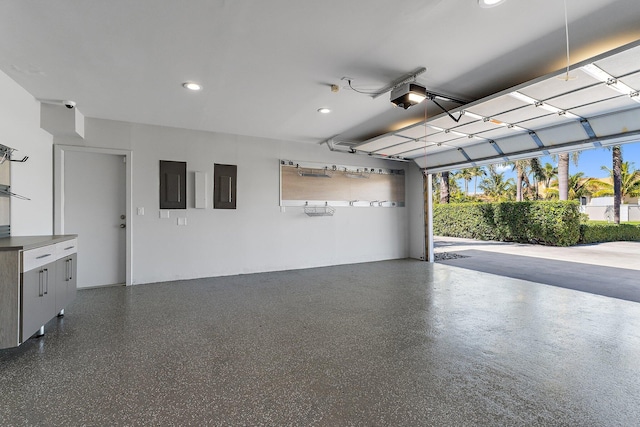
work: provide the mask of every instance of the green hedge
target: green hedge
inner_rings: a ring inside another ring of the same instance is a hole
[[[434,235],[479,239],[486,240],[510,241],[525,243],[533,242],[557,246],[569,246],[578,243],[580,236],[580,221],[579,206],[576,201],[525,201],[519,202],[484,203],[441,204],[434,205],[433,214]]]
[[[640,241],[640,226],[631,224],[613,224],[603,223],[587,222],[580,225],[580,243],[593,243],[617,241]]]

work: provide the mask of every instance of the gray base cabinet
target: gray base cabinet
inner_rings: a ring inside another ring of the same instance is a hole
[[[37,331],[55,315],[56,304],[55,293],[55,263],[49,263],[39,268],[23,273],[22,288],[22,343]]]
[[[46,323],[64,310],[67,305],[75,298],[77,286],[76,276],[77,268],[77,236],[44,236],[12,237],[0,239],[0,303],[0,348],[16,347],[35,334],[43,330]]]
[[[76,274],[77,268],[76,264],[77,254],[73,254],[71,255],[56,261],[56,277],[55,300],[56,307],[54,312],[60,313],[69,303],[75,299],[77,287]]]

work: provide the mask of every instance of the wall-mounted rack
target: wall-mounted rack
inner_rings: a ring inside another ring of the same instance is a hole
[[[14,162],[23,163],[27,161],[29,157],[25,156],[21,159],[13,159],[11,158],[13,153],[18,150],[13,148],[0,144],[0,164],[2,164],[6,161]]]
[[[302,162],[280,159],[280,206],[322,206],[326,204],[335,207],[404,207],[405,191],[405,171],[401,169],[392,169],[334,164],[306,162]],[[317,178],[332,178],[330,179],[315,179]]]
[[[12,153],[16,150],[14,149],[0,144],[0,164],[3,164],[6,160],[10,160]]]
[[[306,168],[298,168],[298,175],[304,177],[327,178],[332,178],[332,172],[326,168],[322,169]]]
[[[359,179],[360,179],[366,178],[367,180],[370,176],[371,172],[367,171],[367,172],[358,169],[354,171],[347,170],[345,167],[344,176],[348,178]]]
[[[307,201],[304,208],[304,213],[310,217],[325,216],[333,216],[335,212],[335,208],[328,205],[327,201],[324,206],[309,206]]]
[[[338,174],[345,175],[352,175],[358,178],[368,177],[372,175],[404,175],[405,171],[402,169],[394,169],[370,167],[360,167],[336,164],[326,164],[311,162],[303,162],[281,159],[280,162],[281,166],[290,166],[295,168],[300,173],[301,171],[321,174],[326,175],[334,175]]]
[[[10,191],[10,186],[6,185],[0,184],[0,198],[1,196],[8,197],[14,197],[18,199],[25,200],[32,200],[24,196],[14,193]]]

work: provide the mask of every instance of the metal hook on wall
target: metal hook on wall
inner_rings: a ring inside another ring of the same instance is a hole
[[[8,161],[15,162],[23,163],[27,161],[29,157],[25,155],[22,159],[18,160],[14,160],[11,158],[14,152],[17,151],[16,149],[0,144],[0,164],[1,164],[8,160]]]

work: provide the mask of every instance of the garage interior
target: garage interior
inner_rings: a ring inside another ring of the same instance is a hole
[[[0,108],[0,144],[12,148],[11,169],[11,190],[10,223],[11,236],[78,234],[79,294],[62,317],[48,322],[45,335],[0,352],[1,425],[633,425],[639,417],[640,371],[637,303],[424,261],[433,261],[433,241],[425,222],[423,179],[444,170],[637,141],[640,128],[639,5],[636,0],[542,0],[534,2],[469,0],[310,2],[191,1],[187,5],[168,1],[32,2],[9,0],[0,5],[0,87],[7,101]],[[404,178],[403,201],[373,196],[284,200],[281,170],[290,163],[308,166],[311,180],[342,171],[359,183],[358,175],[375,173]],[[89,208],[107,193],[106,178],[89,161],[116,156],[121,167],[116,193],[123,207],[110,226],[120,235],[117,281],[92,283],[108,256],[94,248],[106,245],[75,228],[78,218],[99,229],[103,213]],[[186,163],[186,206],[168,209],[159,204],[160,162]],[[406,110],[389,103],[394,87],[409,80],[427,89],[427,100]],[[217,165],[237,166],[237,182],[220,191]],[[81,189],[95,199],[71,207],[70,200]],[[224,195],[229,206],[220,210],[214,203]],[[189,91],[188,83],[201,84],[201,91]]]

